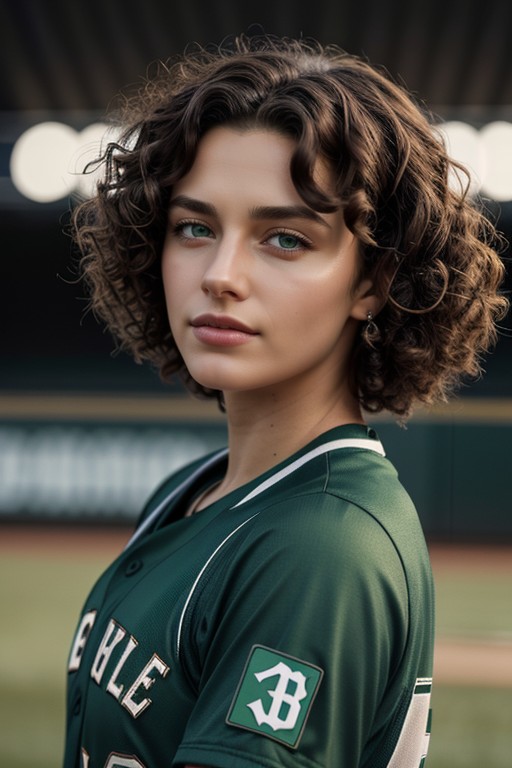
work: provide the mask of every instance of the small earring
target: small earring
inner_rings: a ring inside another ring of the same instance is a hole
[[[375,343],[379,341],[381,337],[380,331],[374,319],[373,313],[368,309],[367,316],[367,320],[366,325],[363,331],[363,337],[368,346],[374,347]]]

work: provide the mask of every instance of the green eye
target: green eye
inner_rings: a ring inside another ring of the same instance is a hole
[[[205,225],[198,223],[189,223],[183,225],[182,229],[182,233],[185,237],[193,239],[196,238],[207,238],[212,237],[212,232],[210,228]]]
[[[306,243],[299,237],[287,232],[283,232],[281,233],[277,233],[271,236],[268,241],[270,244],[282,250],[286,250],[291,251],[300,250],[306,247]]]
[[[292,235],[286,234],[282,234],[278,236],[279,245],[284,249],[291,249],[289,250],[295,249],[301,245],[301,244],[298,238]]]

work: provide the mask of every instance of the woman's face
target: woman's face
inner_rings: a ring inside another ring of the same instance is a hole
[[[307,207],[293,186],[289,168],[295,141],[265,129],[243,130],[217,126],[202,139],[191,171],[174,186],[169,213],[169,225],[162,256],[162,272],[170,325],[176,343],[193,378],[203,386],[228,392],[270,389],[288,393],[297,385],[315,387],[328,379],[336,388],[343,380],[358,324],[373,307],[367,281],[357,282],[358,262],[358,242],[345,225],[342,211],[321,214]],[[318,161],[314,175],[323,188],[332,192],[332,179],[326,165]]]

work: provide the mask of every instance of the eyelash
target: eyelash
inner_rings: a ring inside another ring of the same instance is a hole
[[[270,232],[266,237],[265,242],[275,237],[281,235],[289,236],[294,238],[299,242],[299,247],[290,249],[280,248],[277,246],[272,246],[280,251],[293,253],[301,249],[309,250],[313,247],[313,243],[303,235],[293,230],[284,228],[280,228]],[[183,231],[186,226],[195,225],[202,226],[213,232],[210,227],[199,220],[193,219],[180,220],[172,229],[175,235],[188,242],[195,239],[202,239],[188,237],[183,234]]]
[[[291,254],[292,253],[300,249],[309,250],[313,247],[313,243],[307,238],[303,235],[292,230],[281,228],[269,233],[266,238],[267,243],[271,238],[281,235],[288,236],[292,237],[297,240],[300,245],[300,248],[289,249],[285,249],[279,248],[280,251],[285,251],[289,250]]]
[[[204,227],[211,231],[212,231],[210,227],[202,222],[198,220],[192,219],[188,219],[179,221],[173,228],[173,233],[177,236],[184,240],[189,241],[195,239],[201,239],[199,238],[191,238],[184,235],[183,231],[186,226],[195,225]]]

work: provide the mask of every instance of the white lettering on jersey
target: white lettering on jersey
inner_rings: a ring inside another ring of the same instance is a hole
[[[142,690],[149,690],[155,683],[159,676],[164,679],[171,669],[155,652],[134,681],[125,683],[118,681],[130,655],[140,646],[137,639],[131,635],[114,618],[110,620],[97,648],[95,657],[89,671],[90,678],[101,686],[109,662],[116,656],[115,665],[106,685],[106,691],[116,699],[136,719],[153,701],[148,697],[137,700]],[[83,652],[96,619],[96,610],[85,613],[80,623],[73,644],[69,664],[69,671],[75,671],[79,669],[82,660]],[[82,756],[83,768],[88,768],[89,756],[84,749]],[[122,699],[122,695],[128,685],[128,689]],[[122,652],[120,644],[125,644]]]
[[[421,678],[416,680],[415,688],[401,732],[393,754],[387,768],[422,768],[428,751],[430,733],[429,718],[432,678]]]
[[[97,611],[95,610],[91,610],[84,615],[79,625],[74,639],[68,665],[68,671],[73,672],[78,670],[80,666],[84,649],[96,619]]]
[[[116,753],[111,753],[106,761],[104,768],[144,768],[143,764],[139,759],[132,755],[129,756]],[[81,753],[82,760],[80,768],[89,768],[89,755],[86,750],[82,748]]]
[[[300,703],[307,695],[305,684],[306,680],[305,676],[299,671],[294,672],[284,662],[280,662],[273,667],[254,674],[259,683],[267,678],[279,675],[279,680],[274,690],[268,692],[273,701],[270,709],[266,712],[260,699],[246,705],[252,710],[258,725],[266,723],[274,730],[286,730],[294,728],[301,711]],[[287,688],[290,681],[295,683],[296,687],[293,695],[287,692]],[[287,716],[283,719],[279,717],[284,705]]]
[[[130,713],[135,719],[153,702],[150,698],[145,698],[137,703],[133,698],[137,693],[139,688],[143,688],[149,690],[156,681],[156,678],[149,676],[154,669],[161,677],[165,677],[169,671],[169,667],[154,653],[149,662],[148,662],[122,699],[121,703]]]
[[[106,667],[114,649],[123,639],[127,635],[126,631],[115,622],[112,618],[108,625],[95,657],[93,664],[90,671],[91,678],[95,680],[99,685]]]
[[[111,754],[106,764],[105,763],[105,768],[144,768],[144,766],[140,760],[134,756],[129,756],[118,754]]]
[[[117,678],[125,663],[128,657],[137,646],[138,644],[134,637],[130,636],[128,642],[118,663],[115,668],[113,673],[107,685],[107,691],[113,695],[118,700],[124,688],[124,684],[117,684]]]

